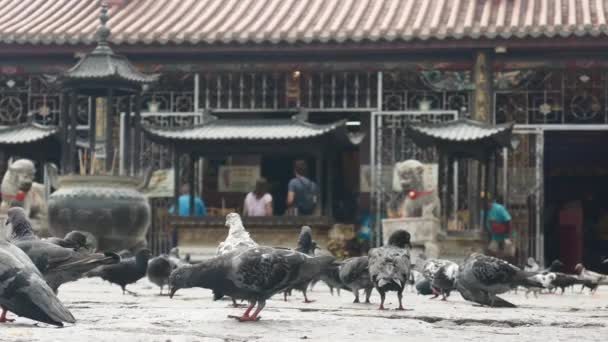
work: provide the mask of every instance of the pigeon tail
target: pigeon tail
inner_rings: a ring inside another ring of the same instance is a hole
[[[18,292],[14,298],[16,304],[8,310],[20,316],[27,317],[41,322],[57,326],[63,326],[62,322],[73,323],[77,321],[70,312],[53,293],[51,289],[40,279],[30,278],[31,285],[24,288]]]
[[[497,308],[515,308],[518,307],[514,304],[505,300],[500,297],[496,296],[493,296],[490,300],[489,304],[485,304],[485,305]]]
[[[312,229],[308,226],[303,226],[297,242],[297,246],[296,251],[309,255],[313,255],[314,254],[312,234]]]
[[[94,254],[80,260],[75,261],[70,263],[63,264],[53,268],[52,271],[71,270],[77,270],[83,268],[83,272],[89,269],[94,268],[98,266],[105,265],[109,265],[119,263],[121,259],[120,256],[112,252],[106,252],[102,258],[100,254]]]

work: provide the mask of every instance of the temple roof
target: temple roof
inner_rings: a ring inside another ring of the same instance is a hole
[[[391,0],[210,0],[112,0],[110,25],[114,33],[109,42],[116,44],[252,44],[352,42],[478,39],[603,36],[608,35],[608,6],[604,0]],[[0,42],[9,44],[95,44],[95,32],[97,28],[98,0],[0,0]]]
[[[486,152],[500,148],[507,148],[511,147],[512,123],[497,125],[486,124],[481,122],[467,119],[459,119],[457,120],[439,123],[432,123],[412,124],[407,127],[407,133],[416,144],[422,147],[427,147],[434,146],[457,155],[480,157]]]
[[[161,128],[145,127],[144,129],[152,138],[157,140],[190,141],[217,141],[240,140],[272,140],[276,141],[285,140],[295,140],[315,138],[332,132],[345,126],[345,121],[341,121],[329,124],[315,124],[303,121],[296,118],[290,119],[213,119],[206,123],[194,126],[186,127]]]
[[[316,124],[304,121],[301,116],[297,115],[290,119],[271,119],[263,118],[241,119],[219,119],[214,117],[202,124],[186,127],[174,127],[170,128],[143,126],[144,134],[151,140],[160,144],[175,146],[179,151],[197,153],[201,155],[222,154],[270,154],[274,155],[285,154],[300,154],[319,155],[325,153],[332,153],[337,150],[358,144],[360,140],[348,133],[345,120],[327,124]]]
[[[13,126],[0,126],[0,145],[21,145],[40,142],[55,135],[58,131],[57,127],[51,126],[44,126],[33,123],[25,123]]]

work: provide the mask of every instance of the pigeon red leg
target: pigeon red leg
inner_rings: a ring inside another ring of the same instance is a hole
[[[0,323],[13,322],[14,322],[14,319],[10,319],[6,318],[7,310],[4,308],[2,308],[2,314],[0,316]]]
[[[258,302],[258,306],[255,312],[250,316],[244,316],[240,318],[239,319],[240,322],[249,321],[256,321],[260,319],[259,314],[265,306],[265,301],[263,300]]]
[[[256,301],[250,301],[250,304],[245,311],[242,316],[237,316],[231,315],[227,316],[230,318],[234,318],[240,321],[244,321],[249,320],[250,316],[249,315],[251,311],[256,304]]]

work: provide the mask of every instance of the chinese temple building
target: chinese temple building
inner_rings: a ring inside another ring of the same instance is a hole
[[[294,175],[294,160],[305,160],[313,180],[321,187],[321,208],[313,223],[316,233],[329,232],[332,227],[350,225],[354,230],[384,218],[388,204],[398,195],[393,167],[399,160],[420,159],[437,176],[438,150],[416,145],[408,133],[412,124],[436,124],[466,119],[497,127],[509,127],[511,143],[502,143],[493,157],[494,196],[504,203],[513,217],[519,259],[583,261],[591,267],[606,254],[608,242],[608,147],[608,2],[601,0],[236,0],[113,0],[109,2],[108,43],[116,54],[124,55],[142,73],[160,75],[157,83],[144,88],[140,99],[120,94],[110,96],[114,133],[104,141],[120,155],[121,173],[136,173],[151,168],[177,173],[158,205],[171,206],[179,186],[187,183],[204,200],[208,215],[204,218],[180,218],[179,245],[222,237],[222,217],[229,211],[242,211],[244,198],[261,176],[269,182],[275,217],[249,219],[252,226],[260,226],[260,235],[272,236],[264,222],[297,230],[304,219],[285,216],[287,184]],[[54,80],[95,47],[99,12],[98,0],[0,0],[0,146],[5,146],[13,130],[25,130],[38,140],[47,138],[43,126],[58,127],[69,98]],[[447,255],[463,254],[462,249],[481,245],[479,211],[481,167],[478,162],[452,160],[449,173],[440,177],[451,189],[441,202],[446,219],[442,252]],[[74,105],[76,137],[86,145],[96,112],[102,108],[92,96],[78,94]],[[136,112],[141,114],[142,135],[124,142],[127,124]],[[4,166],[11,155],[24,151],[2,148]],[[50,158],[61,163],[60,149],[52,149]]]

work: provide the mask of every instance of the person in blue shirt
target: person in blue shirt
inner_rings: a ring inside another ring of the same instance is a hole
[[[184,217],[190,216],[190,184],[184,184],[181,189],[181,195],[178,201],[178,215]],[[204,203],[199,196],[195,196],[194,201],[194,211],[193,216],[199,217],[203,217],[207,215],[207,211]],[[175,214],[175,209],[173,205],[169,211],[171,214]]]
[[[497,202],[496,200],[490,200],[486,208],[484,229],[485,228],[492,238],[488,247],[489,252],[494,255],[500,257],[512,257],[514,254],[513,244],[511,239],[512,237],[511,216],[505,207]]]

